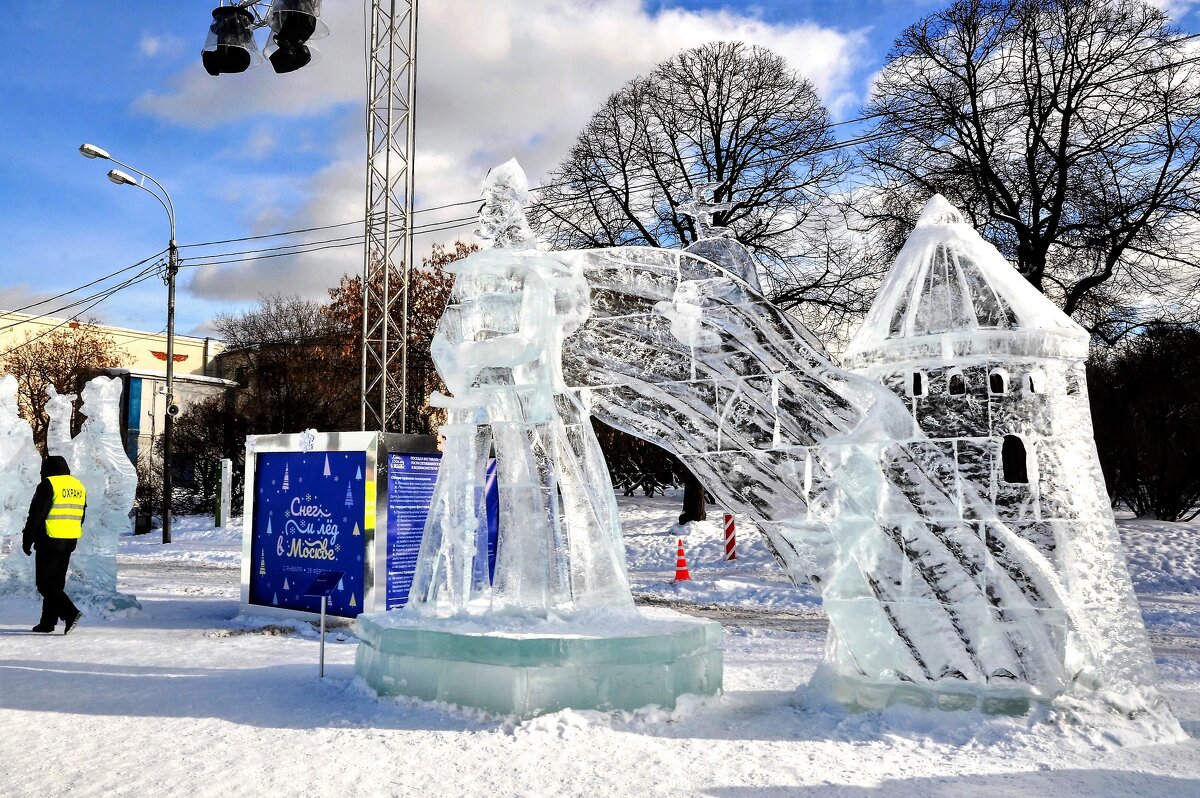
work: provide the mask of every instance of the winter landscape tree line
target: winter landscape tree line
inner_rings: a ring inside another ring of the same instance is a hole
[[[1094,335],[1089,380],[1098,446],[1112,498],[1142,514],[1177,520],[1200,513],[1200,244],[1200,45],[1144,0],[960,0],[915,22],[898,37],[858,119],[834,124],[812,83],[767,49],[737,42],[715,42],[680,52],[627,83],[602,103],[528,210],[541,239],[556,249],[616,246],[685,247],[699,236],[693,208],[697,190],[710,192],[712,221],[756,253],[765,294],[797,317],[835,353],[869,306],[879,282],[929,194],[944,194],[1035,285]],[[215,400],[189,408],[176,427],[176,453],[194,464],[192,487],[180,493],[180,510],[208,507],[220,456],[237,456],[245,434],[358,428],[362,283],[347,275],[323,303],[286,296],[266,296],[250,311],[218,317],[213,324],[227,346],[223,367],[242,385],[233,401]],[[443,267],[476,248],[458,241],[452,248],[438,246],[411,275],[407,414],[413,431],[433,433],[438,421],[423,399],[441,387],[428,348],[451,283]],[[6,358],[3,365],[21,378],[23,403],[37,430],[44,423],[35,384],[50,376],[57,383],[112,362],[114,347],[84,325]],[[618,489],[651,493],[680,484],[689,476],[673,457],[611,429],[599,431]]]

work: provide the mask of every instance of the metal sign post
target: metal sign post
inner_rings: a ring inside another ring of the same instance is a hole
[[[336,571],[326,571],[318,575],[311,584],[304,595],[312,597],[319,596],[321,601],[320,606],[320,645],[319,678],[323,678],[324,674],[325,648],[326,617],[327,600],[330,594],[341,580],[344,572]]]

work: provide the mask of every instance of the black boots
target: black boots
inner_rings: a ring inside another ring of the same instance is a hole
[[[50,633],[54,631],[55,627],[55,623],[49,623],[42,621],[30,630],[36,633]]]
[[[84,614],[80,610],[75,610],[72,616],[66,619],[66,625],[64,631],[64,635],[70,633],[75,627]]]

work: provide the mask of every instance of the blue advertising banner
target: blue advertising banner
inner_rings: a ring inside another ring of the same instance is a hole
[[[374,513],[374,507],[367,508],[366,452],[312,452],[261,452],[256,455],[254,516],[252,520],[249,598],[250,604],[319,613],[320,598],[303,594],[321,572],[341,571],[345,574],[329,596],[328,614],[351,618],[363,611],[366,512]]]
[[[390,610],[404,606],[412,583],[426,520],[432,500],[441,457],[441,453],[393,453],[388,454],[388,491],[386,579],[386,608]],[[489,575],[494,574],[499,501],[495,477],[495,460],[488,464],[485,498],[488,524]]]

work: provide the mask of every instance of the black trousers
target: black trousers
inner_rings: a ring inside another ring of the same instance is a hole
[[[39,549],[36,553],[35,569],[37,590],[43,598],[43,604],[40,624],[51,626],[56,625],[58,620],[67,621],[79,611],[64,591],[71,552],[63,552],[43,551]]]

